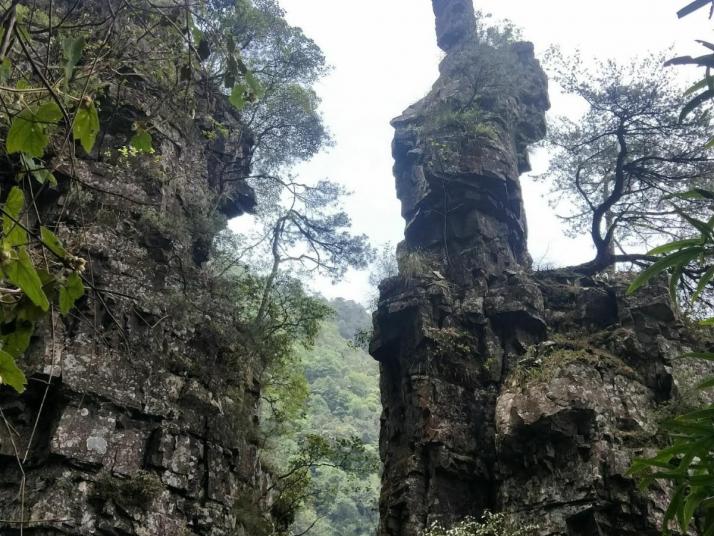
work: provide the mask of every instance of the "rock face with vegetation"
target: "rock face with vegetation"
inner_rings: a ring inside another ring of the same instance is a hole
[[[535,523],[541,535],[657,534],[667,504],[668,490],[655,488],[642,493],[627,472],[632,458],[652,453],[659,433],[658,422],[677,406],[685,405],[697,370],[672,358],[694,345],[693,333],[682,324],[671,304],[667,290],[654,284],[635,296],[627,296],[625,278],[586,276],[567,270],[533,273],[526,245],[527,230],[518,175],[529,169],[527,147],[545,136],[545,112],[548,108],[547,80],[535,57],[532,44],[513,41],[508,31],[490,30],[463,22],[475,19],[471,3],[460,0],[433,1],[439,46],[447,53],[440,67],[440,77],[429,94],[393,121],[396,188],[406,222],[405,239],[398,247],[399,275],[383,281],[370,350],[381,366],[382,418],[380,448],[383,465],[379,536],[415,536],[436,522],[448,526],[468,516],[480,517],[486,510],[504,512],[518,524]]]
[[[213,241],[228,219],[253,209],[256,197],[245,181],[254,144],[242,117],[218,88],[202,85],[201,95],[181,86],[181,99],[160,85],[164,80],[147,69],[125,44],[156,37],[159,45],[171,46],[171,28],[159,14],[116,8],[104,2],[85,2],[78,13],[104,34],[101,62],[86,60],[93,49],[65,38],[77,51],[68,73],[80,59],[85,96],[80,105],[98,115],[89,138],[66,153],[54,125],[40,127],[48,131],[36,153],[55,175],[40,185],[26,173],[15,176],[19,155],[13,153],[6,123],[0,129],[8,141],[0,178],[5,210],[10,187],[23,188],[33,207],[15,216],[32,234],[42,225],[51,228],[81,266],[86,290],[69,313],[54,305],[36,325],[29,346],[18,361],[29,381],[22,395],[3,385],[0,395],[0,534],[67,534],[178,535],[256,535],[254,527],[269,524],[271,478],[262,468],[254,432],[258,419],[260,357],[242,329],[246,316],[239,305],[248,292],[209,270]],[[26,40],[28,19],[38,27],[50,19],[61,38],[66,34],[60,23],[79,24],[70,2],[11,3],[4,21]],[[11,41],[14,55],[4,62],[6,86],[27,75],[36,56],[19,54],[18,40]],[[55,98],[74,114],[70,78],[54,84]],[[43,254],[30,250],[38,266],[52,265],[50,253],[65,255],[62,247],[55,245]],[[9,350],[8,332],[24,318],[11,318],[3,312],[3,350]],[[21,105],[36,110],[36,95],[46,98],[47,88],[30,91]],[[169,36],[140,32],[143,21]],[[91,69],[105,77],[97,91]],[[54,302],[53,291],[42,271],[45,292]],[[50,64],[56,63],[54,44],[46,53]],[[125,33],[106,32],[107,20]],[[136,125],[150,125],[150,135]],[[36,81],[28,76],[22,88]],[[53,79],[57,69],[43,75]],[[54,8],[54,19],[45,15]]]
[[[36,333],[24,359],[30,382],[21,398],[4,391],[0,404],[6,426],[0,427],[0,532],[31,534],[213,534],[236,534],[237,520],[268,509],[259,499],[271,482],[262,469],[251,435],[257,416],[259,389],[240,339],[221,322],[232,304],[221,288],[202,271],[213,236],[223,225],[225,214],[234,215],[251,206],[250,190],[235,191],[238,201],[215,209],[221,198],[217,185],[212,183],[223,154],[236,179],[248,173],[239,163],[250,153],[250,145],[229,140],[207,141],[200,127],[208,128],[217,117],[225,124],[238,125],[238,116],[226,108],[204,113],[204,119],[157,128],[153,135],[156,154],[124,157],[117,152],[131,135],[131,119],[141,114],[133,109],[115,110],[115,118],[106,118],[101,150],[108,154],[103,162],[91,157],[78,159],[72,172],[90,187],[81,191],[58,172],[59,189],[41,195],[38,202],[44,221],[62,220],[61,236],[79,231],[82,241],[74,249],[89,262],[87,271],[95,288],[110,290],[80,305],[70,321],[55,317]],[[81,203],[81,212],[71,210]]]

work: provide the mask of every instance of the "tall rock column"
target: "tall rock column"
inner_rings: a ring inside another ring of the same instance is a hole
[[[406,222],[405,239],[398,249],[400,276],[384,282],[371,351],[382,364],[381,385],[384,409],[381,448],[385,466],[381,504],[381,535],[414,535],[436,516],[477,514],[493,504],[494,410],[503,365],[504,345],[521,347],[539,339],[543,334],[542,299],[536,285],[522,274],[530,262],[526,247],[526,226],[518,176],[528,165],[526,145],[541,138],[545,132],[544,111],[549,107],[545,78],[528,43],[512,43],[497,47],[479,40],[475,33],[475,18],[470,0],[434,1],[438,42],[447,55],[440,67],[441,76],[428,95],[391,122],[396,130],[393,146],[397,192]],[[517,323],[517,334],[509,331]],[[506,288],[514,297],[503,295]]]
[[[655,289],[635,299],[625,296],[623,282],[607,282],[564,272],[532,274],[526,241],[527,231],[518,174],[529,169],[527,146],[545,136],[545,112],[549,106],[546,78],[529,43],[511,41],[495,32],[479,37],[470,0],[434,0],[437,40],[446,55],[440,66],[440,75],[429,94],[392,121],[395,185],[406,223],[404,240],[398,247],[399,275],[383,281],[370,350],[381,365],[382,418],[380,448],[384,467],[380,505],[380,536],[415,536],[435,521],[449,524],[468,516],[480,516],[485,510],[506,511],[518,523],[535,519],[543,535],[656,534],[667,490],[642,497],[626,473],[631,457],[643,454],[657,428],[653,412],[659,403],[673,396],[689,374],[671,363],[672,356],[691,342],[671,310],[666,291]]]

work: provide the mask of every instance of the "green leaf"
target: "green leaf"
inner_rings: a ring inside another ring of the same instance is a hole
[[[18,368],[12,355],[0,349],[0,378],[1,382],[8,385],[20,393],[24,392],[27,380],[23,372]]]
[[[697,384],[695,389],[701,390],[705,390],[714,387],[714,376],[710,376]]]
[[[641,272],[630,285],[627,290],[627,294],[632,294],[654,277],[672,266],[683,266],[702,253],[704,249],[700,246],[695,246],[671,254],[655,262],[649,267]]]
[[[49,140],[47,131],[50,124],[58,121],[63,115],[54,100],[44,104],[37,110],[26,108],[14,117],[7,135],[6,144],[6,149],[9,154],[18,153],[26,153],[31,156],[42,157]]]
[[[147,131],[143,129],[139,128],[130,141],[130,145],[139,151],[145,153],[150,154],[154,152],[152,145],[152,138],[151,134]]]
[[[85,44],[84,37],[80,36],[74,38],[68,37],[62,42],[63,54],[66,61],[65,66],[65,81],[67,84],[71,80],[74,69],[79,61]]]
[[[680,517],[680,527],[686,532],[697,508],[703,499],[707,498],[708,495],[707,490],[699,490],[695,492],[690,492],[683,506]]]
[[[681,112],[679,118],[680,123],[693,111],[707,101],[714,98],[714,90],[708,89],[695,97],[685,104]]]
[[[3,229],[5,234],[8,232],[11,225],[16,225],[10,218],[18,219],[19,218],[25,203],[24,193],[23,193],[22,189],[17,186],[13,186],[9,192],[3,208],[8,217],[10,223],[4,222]]]
[[[17,6],[18,8],[17,16],[18,22],[14,28],[20,35],[23,40],[28,43],[32,42],[33,38],[29,31],[29,24],[27,23],[28,19],[30,21],[34,18],[33,13],[35,10],[25,9],[27,10],[23,13],[19,10],[21,4]]]
[[[711,239],[712,226],[712,222],[704,222],[696,218],[690,216],[680,209],[676,207],[675,211],[681,215],[688,223],[694,227],[701,233],[703,238]]]
[[[93,100],[87,98],[78,109],[76,115],[73,126],[73,135],[75,140],[79,140],[86,153],[90,153],[94,145],[95,141],[100,129],[99,119],[97,110]]]
[[[682,267],[678,265],[673,268],[672,273],[669,279],[668,289],[669,291],[670,299],[674,305],[678,308],[677,289],[682,276]]]
[[[0,83],[4,83],[10,78],[12,70],[12,64],[7,56],[0,64]]]
[[[232,90],[229,98],[229,102],[239,111],[244,108],[246,103],[245,94],[245,87],[239,83],[234,86]]]
[[[680,358],[689,358],[702,359],[707,360],[714,361],[714,353],[710,352],[688,352],[677,357]]]
[[[25,203],[25,199],[23,191],[19,187],[14,186],[9,193],[3,208],[2,225],[3,223],[3,242],[12,247],[26,245],[28,240],[26,231],[14,221],[19,219],[20,215]]]
[[[262,86],[256,77],[250,72],[246,72],[244,75],[249,88],[255,99],[260,99],[264,94],[264,90]]]
[[[707,54],[709,55],[700,56],[695,58],[691,56],[682,56],[673,58],[668,60],[663,64],[664,66],[679,65],[686,65],[709,66],[714,65],[714,55]],[[703,0],[701,0],[695,0],[699,2]],[[708,2],[710,0],[704,0]]]
[[[231,35],[227,35],[226,38],[226,47],[228,51],[231,55],[235,52],[236,48],[235,40],[234,39]]]
[[[714,216],[707,222],[702,221],[694,217],[690,216],[688,212],[679,207],[674,207],[674,210],[693,227],[699,231],[703,236],[699,239],[703,242],[707,239],[711,239],[711,234],[714,227]],[[694,189],[686,192],[668,195],[665,199],[679,198],[691,200],[696,199],[696,200],[711,199],[712,191],[700,189]]]
[[[55,123],[59,121],[63,118],[62,112],[57,103],[53,100],[44,103],[40,106],[35,114],[37,120],[42,123]]]
[[[687,96],[703,89],[709,87],[709,83],[706,77],[691,86],[682,95]]]
[[[20,288],[33,303],[44,311],[49,310],[49,302],[42,288],[42,283],[37,272],[32,263],[27,251],[22,247],[18,252],[18,259],[12,259],[5,262],[3,268],[10,282]]]
[[[43,161],[35,158],[27,154],[21,153],[20,158],[26,173],[28,173],[40,184],[50,183],[53,187],[57,187],[57,180],[53,173],[48,169]]]
[[[188,19],[188,24],[191,31],[192,38],[194,43],[199,43],[203,38],[203,34],[194,23],[193,16],[189,15]]]
[[[13,331],[1,337],[2,343],[2,349],[16,358],[23,354],[29,345],[31,337],[34,331],[34,324],[30,322],[26,322],[16,321]]]
[[[687,89],[682,95],[686,96],[690,95],[705,88],[714,89],[714,78],[710,74],[711,68],[707,66],[705,77]]]
[[[58,237],[51,231],[47,227],[41,226],[40,231],[41,239],[44,246],[46,247],[56,255],[61,258],[66,258],[66,251],[63,247]]]
[[[702,238],[695,238],[693,239],[687,239],[674,241],[657,247],[649,251],[646,255],[660,255],[691,246],[700,245],[702,244]]]
[[[693,294],[691,299],[694,303],[700,296],[706,287],[714,277],[714,266],[712,266],[701,276],[694,294]]]
[[[709,190],[700,188],[695,188],[688,191],[679,193],[671,194],[665,196],[665,199],[670,199],[675,197],[683,199],[706,200],[710,200],[714,199],[714,191]]]
[[[12,121],[6,140],[6,149],[9,154],[20,152],[25,152],[35,156],[42,156],[45,148],[48,143],[48,138],[43,127],[34,120],[34,116],[31,111],[26,109],[19,113]]]
[[[75,271],[67,277],[64,285],[60,287],[59,298],[59,303],[61,314],[67,314],[74,306],[76,300],[83,296],[85,291],[81,278]]]
[[[678,487],[675,492],[670,501],[669,507],[665,513],[664,519],[663,526],[667,526],[668,522],[674,519],[678,511],[680,511],[684,503],[685,494],[686,488],[682,487]]]

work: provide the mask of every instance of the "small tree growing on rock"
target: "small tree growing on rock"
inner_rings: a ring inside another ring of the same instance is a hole
[[[679,113],[687,99],[663,66],[664,58],[652,56],[625,67],[611,61],[602,62],[592,71],[582,68],[578,58],[566,59],[554,52],[551,63],[557,81],[567,92],[580,98],[588,108],[579,122],[560,117],[551,125],[547,143],[554,149],[549,168],[539,179],[552,181],[553,205],[568,200],[574,207],[571,213],[563,216],[572,234],[589,233],[596,248],[596,257],[578,270],[594,274],[620,262],[653,260],[635,249],[635,245],[663,237],[680,238],[689,231],[684,215],[691,200],[672,197],[689,189],[709,185],[714,169],[714,159],[705,146],[709,137],[709,120],[705,109],[699,109],[683,118]],[[677,200],[673,205],[665,200],[669,198]]]

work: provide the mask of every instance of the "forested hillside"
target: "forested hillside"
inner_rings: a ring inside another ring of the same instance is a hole
[[[339,299],[329,302],[336,314],[324,322],[312,348],[299,350],[299,374],[303,376],[308,394],[291,421],[280,427],[282,432],[271,444],[274,464],[298,456],[306,438],[322,438],[327,441],[355,441],[364,445],[364,463],[357,472],[318,463],[310,467],[310,483],[300,482],[309,489],[302,507],[298,511],[293,529],[293,534],[300,534],[313,525],[308,534],[319,536],[371,536],[375,532],[377,521],[377,500],[379,491],[378,458],[378,439],[380,407],[378,383],[379,369],[377,364],[367,353],[351,344],[352,336],[369,325],[370,319],[364,308],[355,302]],[[290,384],[293,390],[300,382],[296,380]]]

